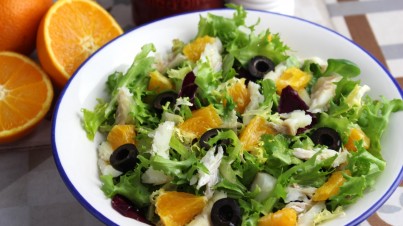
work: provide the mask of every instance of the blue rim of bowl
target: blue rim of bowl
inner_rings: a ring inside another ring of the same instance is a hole
[[[68,88],[71,81],[73,80],[77,73],[90,59],[109,44],[133,31],[145,26],[164,20],[184,15],[192,14],[196,14],[208,12],[235,11],[232,9],[225,8],[221,9],[204,10],[184,13],[171,16],[165,17],[155,21],[141,25],[127,31],[109,42],[100,48],[84,61],[71,77],[61,92],[55,106],[53,115],[51,135],[53,157],[57,168],[63,181],[69,190],[82,206],[90,212],[94,216],[102,222],[108,225],[118,225],[109,219],[101,213],[86,200],[75,187],[69,179],[62,165],[57,151],[57,147],[55,139],[55,130],[58,114],[59,107],[64,95]],[[359,48],[368,55],[382,68],[392,81],[399,92],[401,97],[403,98],[403,92],[395,78],[391,74],[382,63],[364,48],[350,39],[331,29],[311,21],[294,16],[268,11],[247,9],[247,11],[254,12],[261,12],[286,17],[304,22],[324,29],[348,41]],[[403,165],[398,175],[392,184],[382,197],[365,212],[347,224],[348,225],[357,225],[365,220],[384,204],[394,192],[403,179]]]

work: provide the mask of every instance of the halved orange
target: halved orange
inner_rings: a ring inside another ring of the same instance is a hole
[[[37,64],[27,57],[17,53],[4,51],[6,52],[0,52],[0,143],[11,142],[16,140],[27,134],[43,119],[50,108],[53,97],[53,88],[50,80],[45,73]]]
[[[111,15],[96,2],[88,0],[59,0],[54,3],[43,18],[39,27],[37,37],[37,50],[39,59],[43,68],[51,77],[58,86],[62,87],[82,62],[100,47],[124,32]]]
[[[156,202],[156,212],[159,216],[164,226],[182,226],[187,224],[197,215],[201,213],[207,202],[206,197],[194,195],[189,193],[172,191],[168,191],[161,194],[157,197]]]

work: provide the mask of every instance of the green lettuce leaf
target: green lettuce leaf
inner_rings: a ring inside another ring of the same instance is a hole
[[[198,69],[196,75],[195,83],[198,87],[197,92],[198,97],[200,98],[203,103],[204,100],[204,106],[215,103],[217,102],[217,98],[221,98],[221,94],[218,90],[218,86],[221,84],[222,76],[221,72],[214,72],[209,62],[205,62],[199,61],[197,63]]]
[[[151,119],[150,114],[147,109],[147,105],[143,103],[141,99],[146,90],[148,79],[147,73],[152,71],[154,59],[153,57],[148,57],[149,53],[153,51],[155,52],[155,48],[153,44],[147,44],[142,47],[141,52],[137,54],[132,65],[124,75],[121,73],[113,73],[108,79],[107,86],[110,92],[111,96],[109,101],[100,103],[93,111],[82,109],[83,113],[83,126],[89,139],[92,141],[98,129],[116,110],[119,88],[126,87],[131,91],[136,104],[130,106],[132,116],[140,123],[146,122]]]
[[[280,97],[276,92],[276,86],[274,81],[270,79],[266,79],[261,81],[262,93],[263,97],[264,95],[264,100],[261,105],[262,106],[271,106],[270,109],[277,109],[279,102]]]
[[[141,171],[142,167],[137,167],[134,171],[130,171],[119,177],[119,182],[115,184],[114,179],[111,175],[104,175],[100,177],[103,184],[101,188],[105,195],[110,198],[118,194],[124,196],[132,202],[138,207],[144,207],[150,204],[150,198],[151,192],[149,187],[141,183],[141,176],[142,172]]]
[[[326,70],[323,74],[323,76],[328,76],[335,73],[340,75],[344,77],[347,77],[352,78],[358,76],[361,72],[359,67],[354,63],[348,60],[344,59],[328,59],[328,65]]]
[[[327,205],[329,207],[331,211],[335,210],[338,206],[343,206],[351,204],[355,202],[361,197],[362,197],[365,190],[367,186],[366,180],[364,176],[359,176],[357,177],[345,175],[343,176],[347,179],[346,180],[340,188],[339,193],[329,198],[329,202],[328,200]]]
[[[351,172],[353,176],[365,176],[367,187],[371,187],[375,182],[376,177],[383,171],[386,165],[385,161],[378,158],[373,155],[364,148],[360,140],[357,145],[356,143],[357,150],[356,152],[352,152],[349,158],[347,167]]]
[[[236,12],[234,13],[232,18],[226,18],[222,16],[218,16],[210,13],[205,17],[201,16],[199,21],[198,28],[198,32],[196,37],[202,37],[208,35],[213,37],[217,37],[220,39],[224,46],[226,46],[233,42],[242,43],[246,43],[248,40],[246,33],[242,32],[238,29],[241,26],[245,25],[246,12],[242,6],[228,5],[230,7],[235,8]]]
[[[249,62],[249,60],[255,56],[264,56],[270,59],[276,64],[277,64],[286,60],[288,56],[285,52],[290,49],[281,40],[279,34],[272,34],[269,29],[257,35],[253,33],[250,34],[248,43],[245,45],[237,45],[234,43],[226,50],[230,53],[244,66]]]
[[[289,148],[291,141],[287,136],[280,134],[275,135],[267,134],[262,136],[261,140],[263,141],[263,146],[267,160],[264,166],[264,170],[275,177],[279,176],[284,172],[289,169],[291,164],[298,164],[303,162],[297,158],[293,155],[293,151]]]
[[[293,166],[278,176],[276,184],[273,190],[269,195],[269,196],[263,203],[264,207],[262,211],[263,214],[267,214],[271,212],[277,205],[279,205],[280,201],[285,199],[287,194],[286,188],[290,183],[299,182],[305,179],[311,180],[316,177],[321,183],[325,182],[325,174],[332,173],[330,172],[334,169],[330,167],[333,162],[337,156],[332,157],[327,159],[323,161],[317,161],[316,159],[320,151],[311,158],[306,161],[299,164]],[[320,185],[318,182],[316,185]]]
[[[389,119],[392,113],[403,110],[403,99],[394,99],[389,101],[384,98],[380,100],[372,100],[368,97],[364,99],[364,103],[359,117],[358,122],[364,132],[370,139],[370,147],[368,150],[371,154],[378,158],[382,159],[381,148],[381,139],[384,132],[389,122]]]
[[[164,172],[164,174],[172,178],[172,183],[177,184],[189,184],[192,177],[198,169],[202,169],[203,171],[208,172],[204,165],[200,163],[197,157],[192,153],[188,158],[184,160],[166,159],[158,155],[151,157],[150,162],[150,166],[157,170]]]
[[[267,57],[277,64],[287,59],[286,51],[289,49],[281,40],[278,34],[272,34],[268,29],[257,35],[254,32],[255,27],[259,22],[258,20],[255,25],[248,26],[245,24],[245,20],[247,13],[242,6],[228,5],[236,10],[232,18],[227,18],[220,16],[209,14],[205,17],[200,18],[197,37],[202,37],[206,35],[219,38],[223,44],[225,50],[241,63],[244,67],[248,61],[253,57],[259,55]],[[250,32],[245,32],[245,28]]]
[[[374,156],[369,152],[363,148],[361,140],[357,146],[357,152],[351,152],[348,160],[348,164],[346,168],[350,170],[352,176],[346,175],[342,175],[347,179],[340,188],[339,192],[334,196],[330,197],[328,204],[331,210],[333,210],[340,206],[345,206],[354,203],[361,197],[362,197],[366,189],[372,187],[375,183],[376,179],[384,169],[386,165],[386,162]]]

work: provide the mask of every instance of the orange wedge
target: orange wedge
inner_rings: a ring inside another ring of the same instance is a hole
[[[229,87],[227,89],[228,93],[236,104],[236,111],[242,114],[245,110],[250,101],[250,94],[248,89],[245,83],[246,80],[243,78],[238,80],[233,84]]]
[[[179,125],[178,127],[180,131],[188,136],[195,138],[198,138],[208,130],[213,128],[217,128],[223,123],[222,120],[213,105],[208,105],[210,106],[205,107],[192,111],[192,116]]]
[[[262,135],[267,134],[276,134],[276,132],[266,121],[263,117],[259,116],[255,116],[241,131],[239,138],[242,145],[242,148],[247,151],[252,151],[254,147],[258,147],[260,140]]]
[[[50,108],[53,97],[53,88],[50,80],[40,67],[34,62],[25,56],[20,54],[5,51],[0,53],[0,143],[11,142],[17,140],[30,132],[44,117]]]
[[[156,212],[159,216],[164,226],[183,226],[187,224],[197,215],[201,213],[207,202],[206,197],[202,196],[197,196],[189,193],[172,191],[168,191],[163,193],[157,197],[156,202]]]
[[[81,64],[94,52],[109,41],[123,33],[122,29],[109,13],[94,1],[86,0],[59,0],[54,3],[43,18],[39,27],[37,37],[37,51],[40,62],[43,68],[51,77],[57,86],[62,87]]]
[[[107,136],[107,140],[111,145],[113,150],[115,150],[120,146],[128,143],[135,144],[135,140],[134,139],[136,135],[135,130],[135,126],[133,125],[114,125],[111,130],[108,134]]]

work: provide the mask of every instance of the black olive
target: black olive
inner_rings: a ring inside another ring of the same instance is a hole
[[[135,145],[130,143],[119,146],[115,151],[114,149],[114,151],[110,157],[110,162],[113,168],[124,173],[130,170],[134,169],[134,168],[137,163],[137,159],[138,151]]]
[[[156,111],[160,113],[162,112],[164,106],[169,102],[171,107],[175,105],[178,94],[173,91],[167,91],[157,95],[153,102],[153,106]]]
[[[200,147],[206,150],[208,150],[212,147],[208,144],[208,141],[217,135],[220,131],[220,129],[211,129],[207,131],[200,137],[199,143]],[[220,146],[223,148],[224,152],[225,152],[227,146],[231,144],[231,141],[228,139],[223,139],[225,140],[220,140],[216,143],[217,147]]]
[[[267,74],[269,72],[274,70],[275,66],[273,61],[264,56],[255,56],[249,61],[248,66],[248,70],[252,80],[262,79],[266,73]]]
[[[231,198],[224,198],[215,202],[212,208],[210,217],[212,222],[212,226],[236,226],[240,225],[242,220],[241,215],[241,210],[239,205],[236,200],[235,200]]]
[[[338,151],[341,147],[341,140],[340,136],[337,131],[331,128],[327,127],[322,127],[317,129],[312,133],[311,138],[313,142],[317,145],[319,145],[318,144],[327,146],[330,149]]]
[[[204,150],[209,150],[211,147],[207,142],[212,138],[216,136],[218,134],[219,130],[217,129],[211,129],[207,131],[200,137],[199,143],[200,147],[206,149]]]

